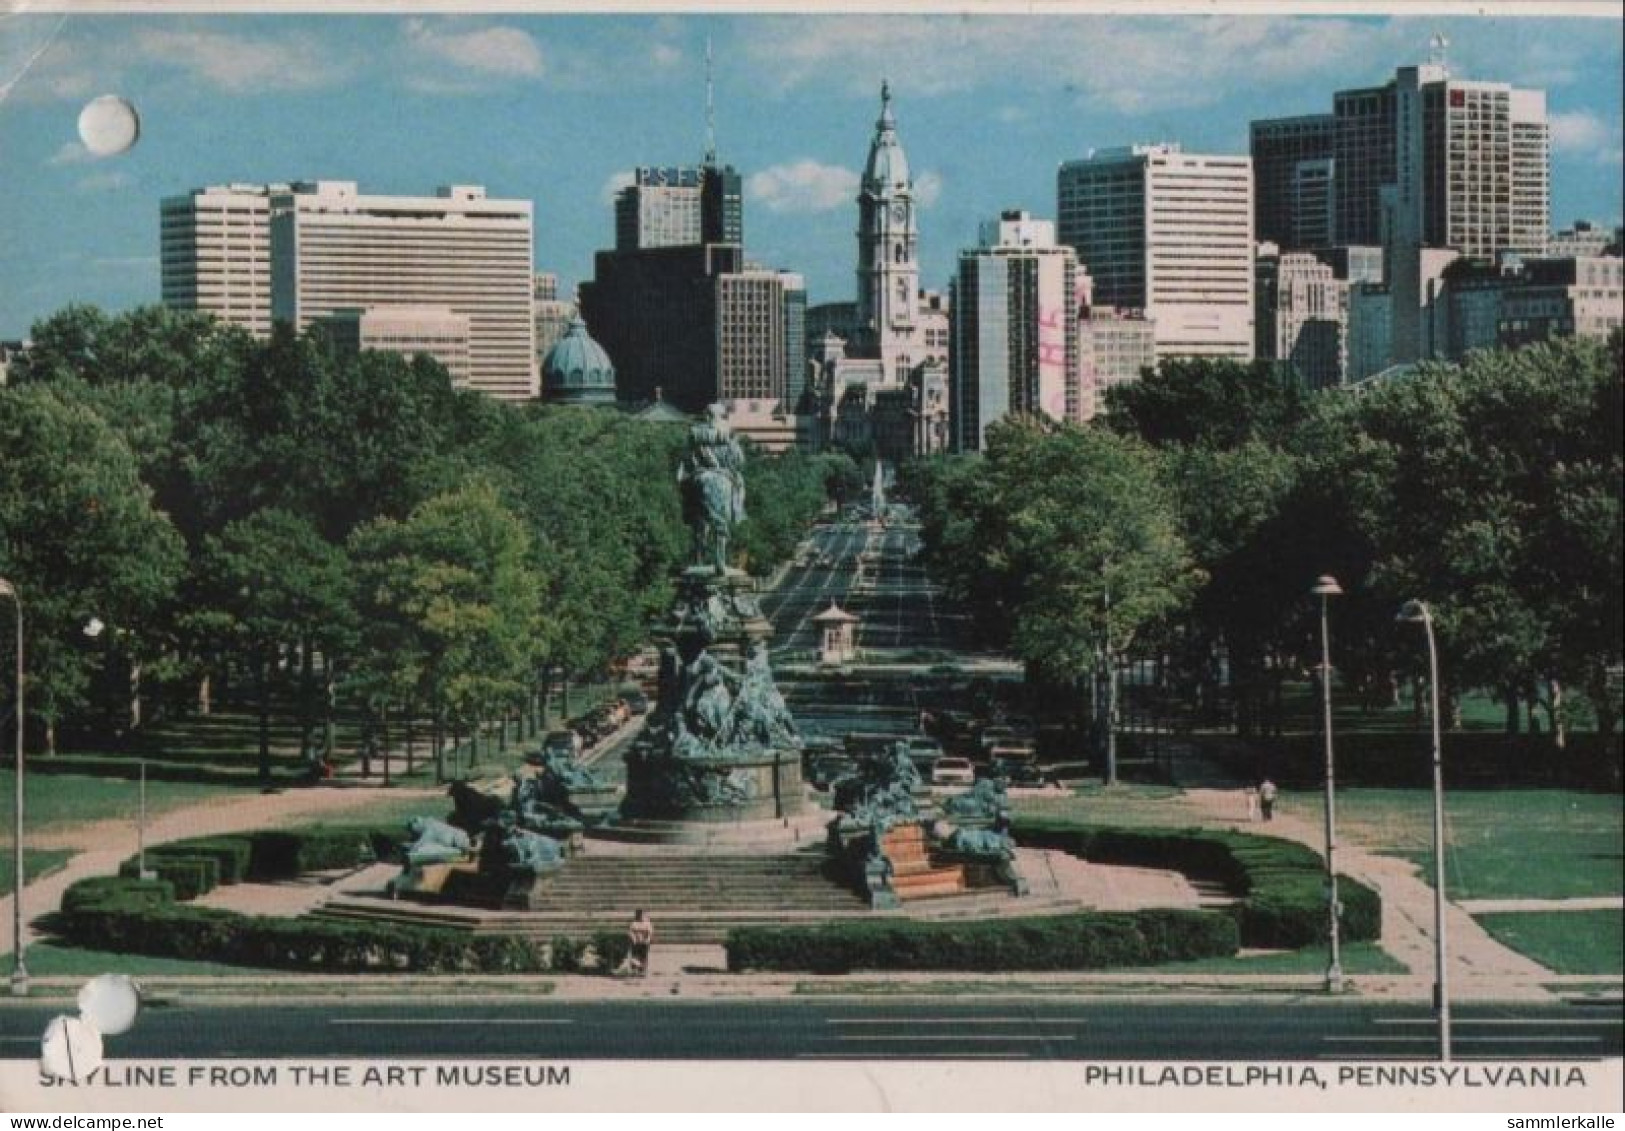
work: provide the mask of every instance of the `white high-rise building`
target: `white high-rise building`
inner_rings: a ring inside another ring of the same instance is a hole
[[[490,199],[478,186],[452,186],[426,197],[361,195],[354,182],[300,183],[270,196],[272,317],[303,330],[314,321],[342,311],[382,306],[439,307],[468,318],[468,387],[505,400],[533,399],[539,394],[532,301],[533,222],[530,201]]]
[[[1253,356],[1253,285],[1254,229],[1252,169],[1249,157],[1187,154],[1176,145],[1164,144],[1097,150],[1085,159],[1063,163],[1058,174],[1059,241],[1073,248],[1094,282],[1094,301],[1102,305],[1138,309],[1155,325],[1158,357],[1215,356],[1247,360]]]
[[[1544,91],[1518,90],[1505,83],[1455,80],[1442,60],[1398,69],[1395,80],[1396,178],[1385,196],[1386,259],[1393,302],[1393,362],[1410,362],[1425,356],[1423,249],[1449,249],[1471,258],[1487,259],[1505,250],[1540,254],[1549,239],[1549,134]]]
[[[950,353],[951,425],[956,450],[973,452],[982,448],[987,427],[1008,413],[1044,414],[1058,420],[1083,420],[1084,409],[1080,379],[1078,324],[1079,266],[1073,249],[1056,243],[1053,223],[1034,219],[1024,212],[1012,211],[981,227],[981,247],[961,252],[952,298],[953,347]]]
[[[230,184],[203,188],[162,200],[160,211],[161,299],[172,309],[201,311],[246,329],[261,340],[269,336],[272,323],[270,223],[270,194],[287,191],[288,185]]]

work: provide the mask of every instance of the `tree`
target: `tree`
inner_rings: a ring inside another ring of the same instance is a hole
[[[138,651],[148,645],[154,615],[174,586],[182,564],[182,542],[168,519],[153,509],[151,493],[140,480],[136,459],[119,435],[92,408],[63,397],[47,384],[0,389],[0,553],[0,573],[15,585],[24,604],[29,709],[44,723],[47,752],[55,751],[57,725],[66,715],[83,708],[98,655],[83,633],[92,616],[126,631]]]
[[[1183,358],[1167,360],[1138,381],[1113,386],[1106,393],[1106,424],[1118,433],[1135,435],[1158,447],[1174,444],[1231,449],[1252,440],[1282,437],[1306,417],[1313,396],[1290,366],[1266,361],[1243,363],[1226,359]]]
[[[1062,686],[1095,686],[1107,784],[1116,783],[1117,671],[1142,634],[1181,608],[1198,578],[1178,529],[1174,500],[1158,476],[1155,454],[1141,442],[1100,430],[1013,416],[989,428],[986,458],[940,464],[934,473],[916,469],[912,485],[925,510],[932,563],[948,571],[953,588],[972,602],[972,611],[985,622],[1006,621],[1012,646],[1038,678]]]
[[[540,579],[529,566],[529,541],[522,522],[504,506],[490,482],[478,481],[420,504],[404,522],[381,518],[356,529],[349,543],[360,583],[365,635],[357,672],[362,685],[430,708],[435,720],[437,772],[444,777],[443,740],[447,725],[468,723],[475,728],[523,696],[532,665],[540,603]]]
[[[1104,727],[1107,784],[1117,783],[1118,671],[1142,632],[1166,619],[1185,603],[1198,578],[1179,532],[1173,500],[1158,477],[1154,454],[1140,443],[1097,429],[1064,426],[1050,430],[1017,421],[990,434],[988,466],[1004,505],[1010,509],[1008,558],[1022,578],[1013,640],[1017,654],[1050,678],[1078,683],[1091,675],[1105,686]]]
[[[203,569],[209,601],[200,618],[215,635],[249,661],[255,683],[258,719],[258,772],[262,784],[269,785],[271,774],[269,728],[274,680],[279,664],[291,665],[295,648],[302,658],[319,649],[331,664],[336,652],[346,644],[352,625],[352,596],[348,565],[342,550],[326,542],[309,520],[280,509],[265,509],[227,524],[220,535],[206,538]]]

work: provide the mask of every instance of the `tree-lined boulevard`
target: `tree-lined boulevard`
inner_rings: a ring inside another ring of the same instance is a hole
[[[731,543],[730,561],[774,582],[762,595],[785,695],[806,737],[914,736],[938,710],[1031,729],[1053,784],[1017,810],[1115,826],[1236,828],[1255,767],[1283,778],[1281,837],[1314,845],[1316,762],[1290,757],[1333,718],[1356,782],[1405,794],[1426,761],[1428,670],[1420,632],[1393,619],[1403,603],[1424,600],[1438,626],[1443,724],[1455,761],[1506,799],[1506,824],[1459,846],[1486,920],[1608,913],[1623,886],[1597,829],[1562,823],[1597,796],[1517,787],[1585,784],[1606,801],[1618,786],[1621,338],[1606,345],[1569,341],[1432,368],[1364,392],[1310,393],[1267,366],[1179,362],[1111,394],[1105,421],[1080,427],[1015,416],[990,428],[988,452],[905,465],[896,485],[912,502],[877,521],[851,508],[830,521],[829,505],[861,497],[867,477],[846,454],[753,457],[746,466],[750,518]],[[157,727],[175,743],[231,717],[252,723],[251,753],[224,789],[286,784],[305,767],[342,758],[347,782],[377,783],[369,759],[404,746],[439,778],[467,772],[447,755],[469,737],[514,765],[569,682],[618,678],[622,660],[644,648],[688,558],[688,524],[674,474],[684,429],[609,410],[510,406],[456,391],[435,363],[380,354],[340,357],[318,335],[254,341],[203,319],[152,309],[114,317],[75,307],[44,323],[0,404],[0,570],[23,598],[29,757],[112,774],[152,749],[140,739]],[[1434,1055],[1418,911],[1431,893],[1398,862],[1406,897],[1383,908],[1406,919],[1404,948],[1385,935],[1350,957],[1354,977],[1405,976],[1401,993],[1320,1001],[1303,981],[1269,986],[1259,972],[1309,970],[1295,952],[1221,959],[1202,1003],[1105,1000],[1086,982],[937,991],[918,1009],[836,982],[840,1003],[765,994],[738,1002],[602,998],[422,1006],[419,982],[398,991],[415,1002],[235,1003],[236,1024],[204,997],[159,1002],[118,1056],[410,1055],[565,1057],[1041,1057],[1065,1059],[1407,1059]],[[1520,958],[1516,1005],[1489,1005],[1494,986],[1471,986],[1457,1015],[1456,1057],[1581,1059],[1619,1054],[1617,969],[1563,942],[1561,930],[1513,934],[1548,965]],[[858,661],[844,671],[819,670],[812,619],[834,602],[860,617]],[[1395,826],[1396,800],[1343,787],[1355,822]],[[1326,572],[1342,582],[1328,606],[1332,686],[1322,688],[1322,606],[1309,587]],[[33,1039],[36,1005],[0,1010],[0,1043]],[[1518,745],[1496,749],[1481,710],[1497,698]],[[706,994],[731,976],[674,974],[670,995]],[[266,821],[296,819],[298,794],[264,797]],[[1415,844],[1355,841],[1352,851],[1416,856]],[[77,854],[70,812],[50,844]],[[398,822],[406,811],[379,788],[377,812]],[[1086,765],[1108,784],[1078,784]],[[1503,950],[1478,928],[1473,946]]]

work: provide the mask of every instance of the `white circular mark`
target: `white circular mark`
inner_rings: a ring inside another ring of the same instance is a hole
[[[116,1036],[127,1032],[135,1023],[140,1007],[140,992],[134,981],[124,974],[104,974],[93,979],[83,986],[77,998],[81,1016],[103,1036]]]
[[[46,1076],[77,1083],[86,1080],[103,1062],[102,1038],[93,1025],[78,1017],[58,1016],[47,1027],[42,1041],[41,1070]]]
[[[140,130],[139,117],[133,105],[121,97],[109,94],[97,97],[85,105],[78,118],[78,133],[87,150],[98,157],[113,156],[127,151],[139,140]]]

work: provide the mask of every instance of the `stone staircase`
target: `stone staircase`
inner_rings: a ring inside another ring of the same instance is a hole
[[[927,898],[958,895],[967,889],[964,868],[958,865],[939,866],[932,861],[924,828],[915,822],[892,827],[882,838],[882,850],[894,867],[890,882],[893,892],[903,901]]]
[[[332,899],[314,912],[315,917],[340,920],[423,924],[480,932],[517,933],[537,938],[584,937],[595,931],[623,929],[636,910],[646,910],[656,923],[657,942],[680,943],[721,942],[730,927],[820,921],[848,914],[867,914],[866,900],[840,882],[820,850],[772,855],[668,854],[640,856],[611,855],[574,857],[537,893],[535,909],[523,911],[398,902],[355,894]]]
[[[506,933],[541,939],[566,937],[583,940],[598,930],[623,931],[636,909],[648,910],[655,924],[657,945],[721,944],[732,927],[809,925],[833,921],[883,922],[891,917],[948,921],[998,916],[1058,914],[1082,909],[1078,903],[1052,891],[1018,899],[1003,890],[940,890],[934,898],[911,900],[905,909],[873,911],[865,899],[831,876],[822,849],[772,855],[661,854],[584,856],[571,859],[554,879],[547,904],[540,910],[516,911],[390,899],[355,891],[335,895],[310,915],[335,921],[411,924],[480,933]]]

